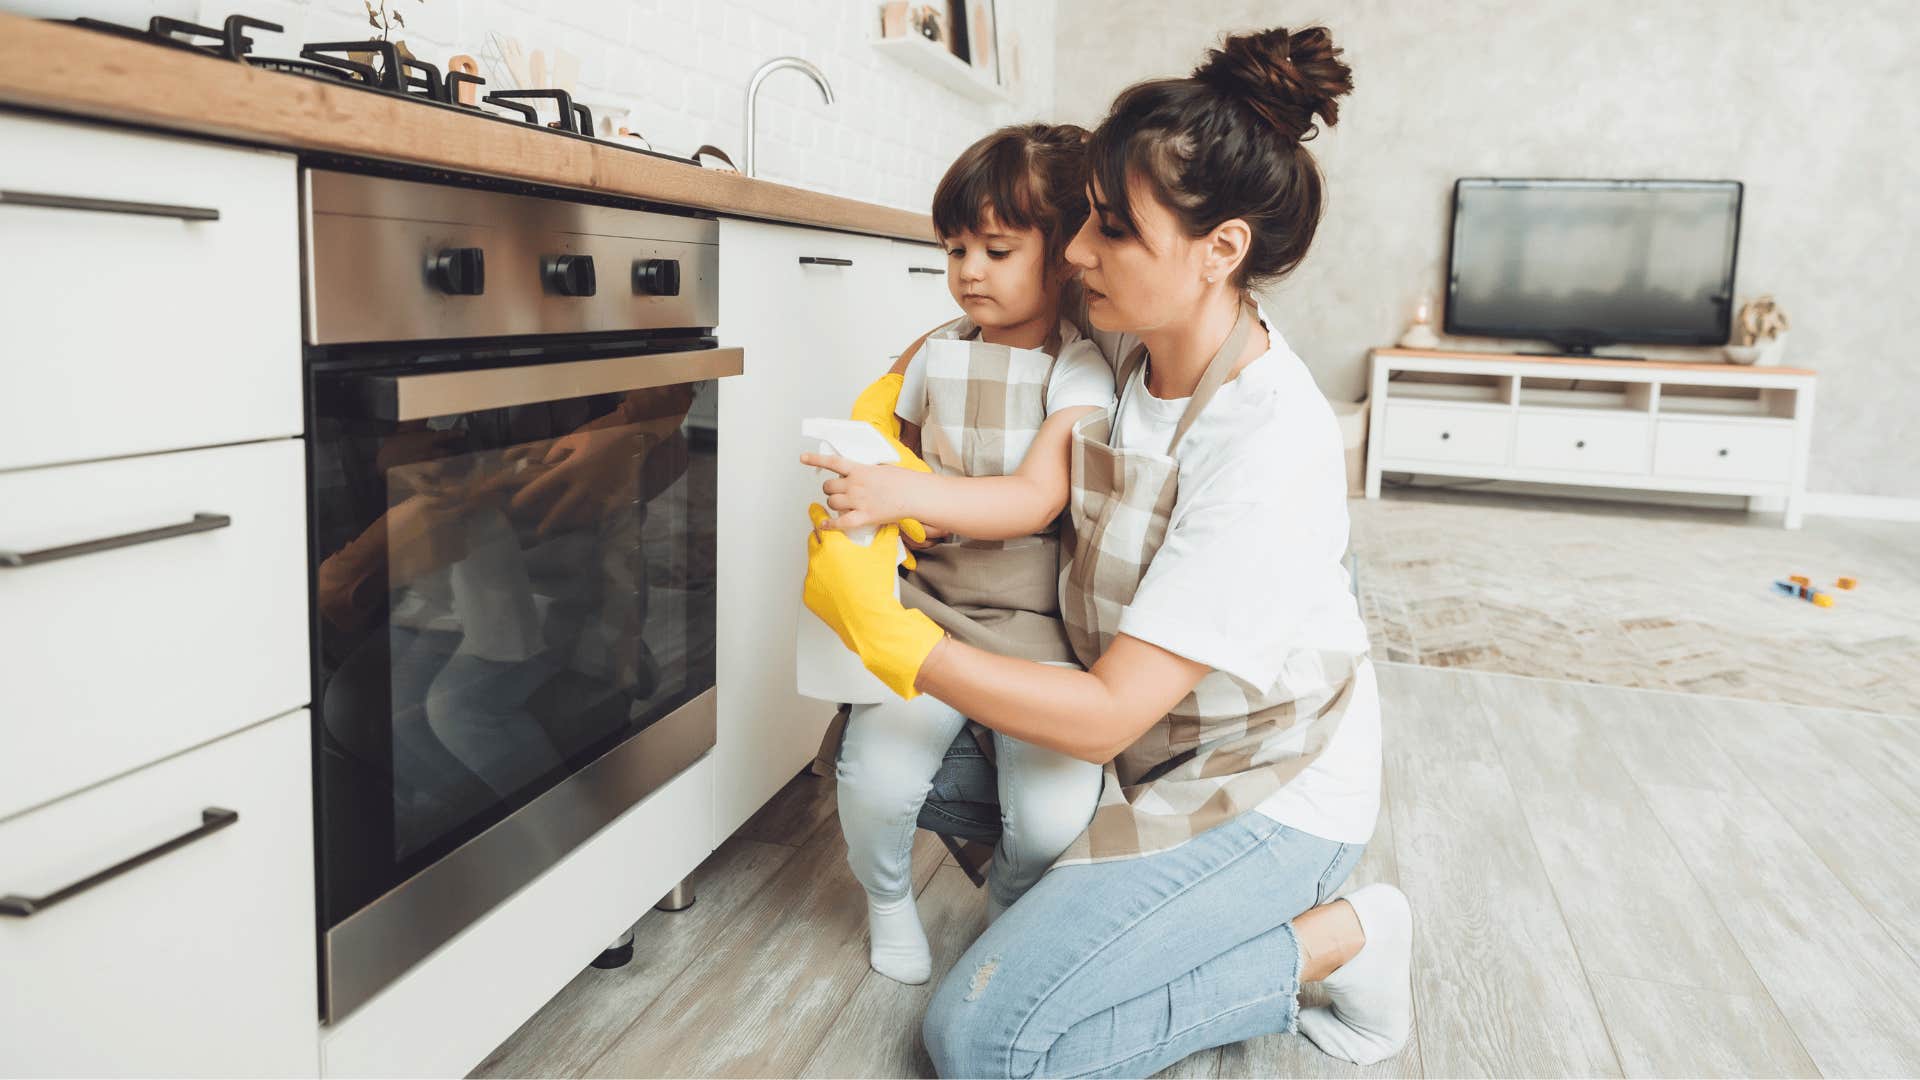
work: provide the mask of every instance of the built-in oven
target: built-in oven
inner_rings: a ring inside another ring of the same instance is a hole
[[[717,222],[704,218],[311,168],[303,174],[306,343],[318,868],[324,1016],[339,1020],[712,747],[715,733],[716,380],[742,371],[742,352],[717,346]]]

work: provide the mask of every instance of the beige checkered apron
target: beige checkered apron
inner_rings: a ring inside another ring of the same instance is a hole
[[[1057,330],[1042,350],[1020,350],[978,341],[978,328],[965,316],[931,333],[921,345],[928,401],[921,433],[922,458],[940,475],[1003,476],[1018,469],[1047,415],[1046,391],[1063,337]],[[918,566],[900,581],[899,597],[904,606],[921,611],[959,641],[1002,655],[1044,662],[1077,663],[1059,613],[1060,541],[1056,527],[1042,533],[1003,542],[956,538],[915,554]],[[843,738],[850,710],[843,704],[828,726],[812,769],[816,775],[830,775]],[[968,726],[989,758],[995,754],[990,732],[975,722]]]
[[[964,318],[925,341],[922,354],[928,403],[921,432],[922,458],[941,475],[975,477],[1008,475],[1018,469],[1047,416],[1046,389],[1060,350],[1057,332],[1042,350],[1013,349],[976,340],[977,328]],[[1052,526],[1041,533],[1000,542],[957,537],[915,555],[919,566],[901,581],[900,598],[905,606],[922,611],[958,640],[998,654],[1037,661],[1075,662],[1059,613],[1060,540]]]
[[[1256,692],[1223,672],[1210,671],[1187,697],[1108,765],[1100,802],[1091,824],[1055,865],[1131,858],[1172,848],[1259,805],[1305,769],[1329,742],[1349,702],[1359,658],[1335,651],[1292,656],[1274,687]],[[1062,580],[1062,608],[1067,630],[1082,664],[1089,667],[1107,650],[1151,560],[1164,541],[1178,491],[1177,447],[1188,430],[1230,375],[1257,318],[1247,307],[1202,377],[1164,455],[1111,446],[1113,413],[1094,413],[1075,424],[1069,505],[1072,557]],[[1124,395],[1147,358],[1143,345],[1134,349],[1119,369],[1119,384]]]

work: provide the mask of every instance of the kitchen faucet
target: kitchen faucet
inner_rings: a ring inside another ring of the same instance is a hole
[[[755,137],[757,96],[762,84],[773,72],[786,68],[796,69],[808,75],[820,89],[826,104],[833,105],[834,95],[826,77],[817,66],[806,60],[797,57],[787,56],[770,60],[755,71],[750,81],[746,96],[744,130],[743,174],[750,177],[756,175]]]

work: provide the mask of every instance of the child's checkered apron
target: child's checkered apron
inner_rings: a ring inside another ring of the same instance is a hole
[[[1057,330],[1042,350],[1019,350],[978,341],[978,328],[965,316],[931,334],[921,345],[928,401],[921,433],[922,457],[936,473],[969,477],[1006,475],[1018,469],[1047,415],[1046,392],[1062,338]],[[1002,655],[1044,662],[1076,663],[1059,611],[1060,543],[1057,529],[1050,527],[1042,533],[1003,542],[955,538],[914,554],[919,565],[900,581],[899,596],[903,606],[921,611],[959,641]],[[844,704],[826,730],[813,769],[827,776],[837,758],[850,712]],[[968,727],[989,758],[995,754],[990,732],[976,723]]]
[[[1207,673],[1191,693],[1108,766],[1101,799],[1091,824],[1055,865],[1131,858],[1172,848],[1255,807],[1305,769],[1329,742],[1350,700],[1357,658],[1337,653],[1309,653],[1290,663],[1274,688],[1255,693],[1220,670]],[[1111,446],[1112,413],[1094,413],[1075,424],[1069,501],[1072,557],[1062,581],[1062,608],[1069,636],[1082,663],[1089,667],[1107,650],[1147,568],[1165,538],[1178,489],[1176,449],[1190,427],[1229,376],[1254,324],[1252,309],[1243,309],[1230,336],[1209,364],[1163,455]],[[1143,345],[1134,349],[1119,369],[1119,385],[1125,395],[1147,356]],[[1256,537],[1248,537],[1248,557],[1259,557]]]
[[[969,477],[1004,476],[1017,470],[1047,417],[1046,392],[1060,346],[1057,332],[1043,350],[1015,349],[974,340],[978,329],[964,317],[922,344],[927,404],[921,435],[922,457],[937,474]],[[899,595],[904,606],[922,611],[956,639],[997,654],[1039,661],[1074,662],[1074,655],[1059,616],[1060,541],[1052,526],[1038,534],[998,542],[957,537],[917,554],[918,567],[903,579]]]

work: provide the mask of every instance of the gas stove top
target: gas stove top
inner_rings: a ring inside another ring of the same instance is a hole
[[[505,123],[526,124],[559,136],[578,138],[674,162],[698,165],[698,161],[594,137],[594,119],[587,106],[573,101],[568,91],[552,88],[487,91],[481,101],[515,115],[502,115],[463,101],[463,86],[484,87],[486,79],[465,72],[448,71],[444,76],[434,64],[401,55],[395,45],[378,39],[304,44],[297,59],[255,55],[249,31],[285,32],[281,25],[237,13],[228,17],[218,29],[164,16],[153,16],[145,30],[86,17],[70,21],[86,29],[243,64],[259,69],[336,82],[370,92],[394,95],[426,106],[457,110]],[[536,103],[551,100],[559,119],[542,123]],[[370,64],[355,56],[374,58]]]

